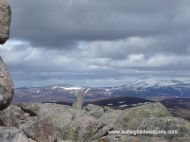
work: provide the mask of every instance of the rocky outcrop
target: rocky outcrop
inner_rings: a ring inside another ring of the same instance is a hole
[[[38,119],[34,121],[33,119],[33,121],[29,121],[26,123],[20,126],[20,127],[22,130],[27,136],[28,137],[38,142],[55,142],[56,140],[55,130],[51,119],[49,118],[45,118],[47,119],[43,119],[39,120],[41,119],[38,120]]]
[[[19,107],[14,105],[11,105],[5,109],[1,111],[0,112],[0,118],[1,126],[3,126],[14,127],[19,128],[20,125],[26,122],[27,122],[30,117],[30,114],[25,112]]]
[[[149,104],[148,104],[132,108],[127,109],[121,112],[123,113],[119,116],[119,118],[115,124],[115,128],[122,129],[122,130],[131,129],[138,129],[138,127],[141,123],[144,120],[148,118],[152,119],[157,118],[163,117],[167,117],[171,116],[171,115],[167,109],[160,103],[151,103]]]
[[[12,128],[0,127],[0,141],[3,142],[36,142],[32,140],[33,139],[27,138],[27,137],[24,133],[24,132],[18,129],[14,128]]]
[[[0,110],[4,109],[5,108],[9,105],[12,98],[13,92],[13,84],[7,69],[2,59],[1,58],[0,56]]]
[[[0,110],[1,110],[7,107],[9,104],[11,100],[13,92],[13,84],[11,80],[10,76],[3,61],[0,56]],[[7,2],[7,0],[0,0],[0,44],[3,44],[9,37],[10,22],[11,18],[11,13],[10,8]]]
[[[100,118],[104,113],[104,109],[101,107],[96,105],[90,104],[88,104],[85,108],[85,109],[88,113],[89,114],[96,118]]]
[[[43,119],[50,118],[55,128],[55,132],[57,136],[58,137],[64,140],[68,140],[76,142],[81,142],[85,141],[86,142],[90,142],[92,141],[92,137],[97,133],[98,129],[102,127],[97,120],[97,119],[88,114],[85,110],[81,110],[75,109],[69,106],[60,105],[54,104],[19,104],[23,111],[24,110],[33,114],[35,114],[41,119]]]
[[[6,43],[5,42],[9,37],[9,30],[11,18],[11,12],[10,7],[7,2],[7,0],[0,0],[0,44]]]
[[[179,118],[173,117],[169,116],[171,117],[158,117],[151,119],[152,118],[144,119],[138,127],[138,129],[149,130],[167,130],[165,131],[172,130],[176,130],[178,132],[176,136],[179,137],[189,137],[190,133],[190,125],[189,121]],[[164,136],[166,137],[173,136],[171,135],[166,135]],[[158,135],[162,137],[165,135],[160,135]]]
[[[117,110],[111,109],[89,104],[83,109],[76,109],[72,107],[64,105],[50,104],[40,104],[19,104],[20,108],[28,113],[33,114],[33,117],[38,120],[46,120],[47,117],[52,123],[54,127],[58,142],[62,142],[66,141],[73,142],[116,142],[114,141],[123,142],[179,142],[181,141],[188,142],[188,137],[190,133],[190,122],[180,118],[173,117],[163,105],[159,103],[151,103],[144,105],[136,107],[123,110]],[[155,135],[151,134],[143,135],[128,135],[114,134],[116,135],[109,134],[110,131],[117,130],[115,131],[124,130],[172,130],[177,130],[179,134],[173,135]],[[41,131],[45,131],[42,128]],[[35,129],[32,130],[36,131]],[[41,123],[41,121],[38,122]]]

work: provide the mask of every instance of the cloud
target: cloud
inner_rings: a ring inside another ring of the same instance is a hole
[[[133,36],[152,36],[165,34],[188,28],[189,21],[185,20],[189,13],[188,6],[189,2],[185,0],[180,1],[174,0],[172,2],[168,0],[162,0],[158,2],[147,0],[140,0],[142,1],[135,0],[131,1],[127,0],[126,1],[120,0],[116,1],[112,0],[100,0],[96,1],[90,0],[80,0],[76,1],[70,0],[57,0],[56,2],[48,0],[40,0],[42,1],[34,0],[30,1],[20,0],[19,2],[11,0],[13,14],[12,35],[13,38],[18,38],[28,40],[33,44],[48,46],[52,45],[62,47],[67,47],[73,45],[77,41],[81,41],[114,40],[121,39]],[[181,18],[181,14],[185,16]]]
[[[162,78],[173,77],[177,78],[184,77],[189,77],[190,66],[187,64],[190,60],[190,43],[189,39],[190,35],[190,22],[189,18],[190,10],[190,2],[187,0],[162,0],[158,1],[146,0],[124,0],[95,0],[58,0],[54,1],[48,0],[34,0],[30,1],[22,0],[17,1],[10,0],[12,10],[11,37],[9,41],[0,49],[0,52],[6,62],[17,85],[31,84],[36,85],[47,83],[47,84],[59,82],[64,82],[74,84],[106,85],[106,81],[109,84],[121,84],[134,79],[154,77]]]
[[[14,40],[9,40],[0,51],[11,72],[16,84],[22,84],[30,82],[33,84],[39,84],[39,82],[47,84],[62,82],[71,82],[71,84],[82,84],[87,85],[87,83],[94,84],[94,85],[100,82],[104,85],[115,85],[124,83],[127,80],[142,78],[147,77],[161,77],[165,76],[170,77],[182,77],[179,72],[185,72],[183,77],[189,75],[188,72],[190,70],[190,66],[185,63],[190,62],[190,56],[183,56],[172,54],[160,54],[156,53],[149,56],[145,54],[136,52],[134,51],[125,55],[125,58],[115,58],[115,56],[107,56],[107,54],[101,57],[97,52],[99,50],[101,53],[100,49],[92,49],[95,48],[99,48],[99,46],[94,46],[94,43],[92,43],[94,47],[89,48],[81,48],[79,43],[78,50],[74,50],[70,51],[66,50],[62,50],[48,49],[33,47],[30,43],[22,41]],[[133,43],[130,38],[130,45]],[[104,44],[107,46],[102,49],[104,49],[107,47],[108,44]],[[147,48],[143,46],[139,48]],[[139,39],[134,38],[138,41]],[[117,51],[116,49],[113,53]],[[108,84],[106,84],[106,80]]]

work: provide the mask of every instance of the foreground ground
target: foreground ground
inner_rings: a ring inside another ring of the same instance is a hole
[[[66,141],[75,142],[146,142],[189,142],[190,128],[190,122],[181,118],[175,117],[159,102],[148,103],[121,110],[116,110],[107,106],[103,107],[91,104],[89,104],[82,109],[73,108],[72,106],[49,103],[42,104],[38,103],[10,105],[7,109],[1,111],[0,116],[1,127],[0,128],[0,141],[4,142],[62,142]]]
[[[139,106],[153,102],[155,102],[156,101],[141,98],[135,97],[116,97],[118,98],[113,98],[107,99],[91,102],[89,102],[96,105],[103,106],[107,106],[111,108],[123,110],[124,109],[130,108],[134,107]],[[161,99],[159,102],[163,104],[173,116],[180,117],[182,118],[190,121],[190,98],[168,98],[166,99]],[[70,105],[72,105],[72,103],[66,102],[57,102],[57,104]],[[85,105],[89,104],[89,103],[85,103]]]

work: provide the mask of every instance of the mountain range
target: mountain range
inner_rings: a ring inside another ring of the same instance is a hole
[[[158,80],[160,81],[154,80],[141,80],[143,81],[132,82],[125,85],[118,86],[112,87],[86,87],[74,86],[67,84],[52,85],[48,86],[40,87],[26,87],[16,88],[15,91],[13,98],[13,102],[61,102],[63,101],[68,102],[72,102],[76,97],[76,96],[82,88],[83,89],[89,88],[89,90],[86,95],[85,100],[86,101],[93,101],[111,98],[118,97],[128,96],[139,97],[148,99],[153,100],[159,100],[169,98],[174,98],[178,97],[185,98],[189,98],[190,96],[190,81],[184,81],[174,80],[166,81]]]

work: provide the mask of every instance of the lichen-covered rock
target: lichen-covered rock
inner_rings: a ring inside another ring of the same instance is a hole
[[[171,139],[169,139],[157,136],[150,137],[148,136],[137,136],[121,135],[110,135],[103,137],[100,139],[93,142],[189,142],[189,137],[175,137]]]
[[[99,122],[103,123],[105,125],[111,125],[109,124],[115,125],[117,123],[121,116],[123,111],[121,110],[116,110],[109,112],[105,113],[99,118]]]
[[[0,0],[0,44],[6,43],[5,42],[9,37],[10,22],[11,20],[11,12],[10,7],[7,2],[7,0]]]
[[[76,109],[70,106],[60,105],[48,103],[46,104],[39,104],[20,104],[19,105],[25,113],[34,114],[34,118],[38,119],[34,121],[44,120],[47,118],[49,118],[53,125],[55,129],[55,133],[58,138],[58,142],[116,142],[114,141],[123,142],[178,142],[182,141],[185,142],[189,142],[190,128],[190,122],[179,118],[173,117],[163,105],[159,103],[152,103],[136,107],[123,110],[111,110],[104,112],[101,117],[97,118],[90,114],[91,110],[97,107],[97,108],[102,109],[101,107],[90,105],[84,109]],[[161,136],[159,135],[133,135],[109,134],[109,131],[116,130],[143,130],[167,130],[169,129],[176,130],[180,133],[170,136],[166,135]],[[24,124],[21,127],[25,125],[31,124],[31,126],[35,126],[34,123],[29,123],[32,121],[29,121]],[[35,130],[33,127],[27,130]],[[39,140],[33,138],[34,140],[39,141]],[[27,133],[26,131],[27,136],[29,136]],[[41,130],[42,132],[45,130]]]
[[[31,139],[27,138],[27,137],[21,130],[14,128],[12,128],[0,127],[0,142],[36,142]]]
[[[30,114],[25,112],[19,107],[15,105],[11,105],[5,109],[1,111],[0,112],[0,119],[1,125],[8,127],[15,127],[19,128],[20,125],[28,121],[28,120],[30,116]]]
[[[41,104],[40,107],[38,114],[39,117],[44,118],[49,117],[52,121],[55,128],[55,133],[56,131],[57,136],[64,140],[68,140],[78,142],[91,142],[91,140],[93,136],[97,131],[100,126],[98,125],[99,123],[96,119],[85,112],[85,110],[82,110],[74,109],[71,107],[62,105],[50,104]]]
[[[147,136],[143,135],[139,136],[121,135],[110,135],[103,137],[100,139],[93,142],[189,142],[189,138],[187,137],[175,137],[171,139],[170,137],[170,139],[157,136]]]
[[[144,141],[143,141],[139,138],[135,136],[131,136],[121,135],[110,135],[103,137],[95,142],[146,142]],[[150,141],[145,141],[148,142]]]
[[[3,61],[0,56],[0,110],[1,110],[8,106],[10,103],[13,93],[13,84],[11,80],[10,76]],[[9,37],[9,33],[11,17],[11,11],[9,6],[7,2],[7,0],[0,0],[0,44],[3,44]]]
[[[100,118],[104,113],[104,109],[101,107],[96,105],[90,104],[88,104],[85,108],[85,109],[88,113],[89,114],[96,118]]]
[[[13,92],[13,84],[7,69],[2,59],[1,58],[0,56],[0,110],[1,110],[7,107],[10,103],[12,98]]]
[[[103,127],[103,128],[98,130],[98,131],[93,137],[93,139],[97,139],[102,137],[108,134],[108,132],[114,129],[113,125],[111,124],[109,125],[107,125]]]
[[[104,113],[98,120],[106,125],[113,124],[115,129],[119,129],[123,130],[128,129],[136,129],[141,123],[145,118],[160,117],[166,117],[171,116],[171,115],[167,109],[160,103],[152,103],[128,109],[121,111],[123,110],[112,110]]]
[[[189,136],[185,136],[187,137],[175,137],[170,141],[168,142],[189,142],[190,140]],[[160,141],[159,140],[159,142],[160,142]]]
[[[110,112],[116,110],[112,108],[107,106],[102,107],[104,108],[104,112]]]
[[[50,118],[55,128],[55,132],[57,136],[63,140],[78,142],[91,142],[95,134],[99,137],[105,134],[108,129],[94,117],[88,114],[85,110],[81,110],[75,109],[69,106],[60,105],[54,104],[49,104],[19,104],[20,108],[21,106],[23,110],[32,112],[36,114],[40,119]],[[101,128],[105,128],[103,129],[101,131]]]
[[[56,142],[73,142],[75,141],[67,140],[66,141],[58,137]]]
[[[68,106],[61,105],[46,103],[48,104],[33,103],[29,103],[31,104],[19,104],[19,108],[20,107],[27,112],[29,112],[36,115],[41,119],[51,118],[49,119],[51,119],[54,126],[56,135],[60,137],[61,138],[63,137],[63,133],[65,126],[66,125],[71,123],[72,119],[72,115],[69,111],[69,109],[72,107]]]
[[[28,137],[36,141],[43,142],[55,142],[56,140],[55,130],[51,119],[49,118],[45,118],[47,119],[43,119],[39,120],[41,119],[34,121],[29,121],[26,123],[20,126],[21,128]]]
[[[25,110],[24,111],[29,113],[33,115],[37,115],[39,113],[40,109],[40,106],[43,104],[37,103],[18,103],[20,104],[16,104],[21,108],[23,109],[21,110]]]
[[[160,135],[158,136],[174,137],[172,136],[178,137],[182,137],[189,136],[190,134],[190,122],[186,120],[180,118],[174,117],[159,117],[161,118],[155,117],[157,118],[150,118],[144,119],[141,123],[141,124],[138,129],[145,130],[159,130],[159,131],[163,130],[167,131],[174,130],[176,131],[175,134],[164,135]]]
[[[131,129],[137,129],[143,120],[147,119],[145,118],[166,117],[171,116],[171,114],[169,112],[161,103],[157,102],[158,103],[152,103],[136,107],[127,109],[123,111],[119,118],[115,124],[115,128],[122,129],[122,130]]]
[[[77,142],[91,142],[92,140],[92,138],[99,128],[98,121],[93,117],[84,113],[79,112],[78,114],[76,111],[74,116],[73,114],[73,119],[70,124],[66,125],[64,131],[64,136],[65,140],[71,140]]]

